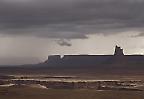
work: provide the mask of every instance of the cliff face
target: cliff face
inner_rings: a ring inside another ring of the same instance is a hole
[[[48,66],[74,66],[72,67],[77,66],[93,66],[100,65],[115,64],[132,64],[136,63],[136,64],[138,63],[143,64],[144,62],[144,56],[142,55],[124,55],[123,50],[123,49],[117,46],[116,45],[114,55],[63,55],[65,56],[61,58],[61,57],[62,56],[58,55],[49,56],[47,61],[45,61],[45,64]]]

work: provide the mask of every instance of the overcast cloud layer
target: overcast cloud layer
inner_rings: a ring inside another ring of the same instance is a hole
[[[56,38],[61,39],[86,39],[88,34],[102,33],[106,35],[111,34],[117,33],[125,31],[132,31],[132,30],[140,32],[143,31],[144,25],[144,15],[143,11],[144,7],[144,0],[0,0],[0,34],[13,35],[35,36],[40,37]]]

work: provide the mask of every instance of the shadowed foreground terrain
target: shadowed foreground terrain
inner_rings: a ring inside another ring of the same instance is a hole
[[[18,88],[14,87],[7,87],[3,88],[0,88],[0,99],[142,99],[144,97],[144,93],[143,91],[139,92],[141,91],[130,91],[132,92],[126,91],[100,91],[84,89],[82,90],[73,89],[75,90],[63,89],[40,89],[36,88],[22,87]]]

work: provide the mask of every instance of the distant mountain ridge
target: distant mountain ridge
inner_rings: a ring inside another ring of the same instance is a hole
[[[38,64],[28,65],[10,66],[6,66],[0,67],[0,73],[22,73],[34,73],[39,74],[44,73],[53,74],[57,73],[64,74],[87,74],[94,74],[98,73],[103,74],[131,74],[144,74],[144,56],[142,55],[124,55],[123,50],[121,47],[116,46],[115,48],[114,55],[65,55],[62,57],[59,55],[55,55],[49,56],[47,60],[44,62]]]
[[[42,64],[49,67],[49,66],[51,67],[64,66],[62,67],[70,66],[68,67],[73,66],[71,67],[80,66],[82,67],[89,66],[106,65],[115,64],[120,64],[118,65],[123,64],[144,64],[144,56],[142,55],[124,55],[123,50],[121,47],[115,46],[115,50],[114,55],[65,55],[62,57],[59,55],[53,55],[48,57],[48,60],[47,60],[43,63]]]

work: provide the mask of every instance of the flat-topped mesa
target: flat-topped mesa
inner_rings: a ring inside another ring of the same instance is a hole
[[[123,49],[120,47],[116,45],[114,55],[117,56],[124,56]]]
[[[54,67],[57,66],[61,66],[71,68],[69,67],[76,68],[77,66],[80,67],[95,67],[95,66],[99,68],[99,65],[103,66],[107,65],[111,65],[112,64],[120,66],[118,65],[122,64],[126,65],[137,64],[144,64],[144,56],[142,55],[124,55],[123,50],[121,47],[117,46],[115,46],[115,50],[114,55],[65,55],[62,57],[59,55],[54,55],[48,56],[48,59],[44,62],[44,66]]]
[[[59,55],[50,55],[52,56],[48,56],[48,59],[43,63],[52,63],[59,62],[61,60],[61,56]]]

